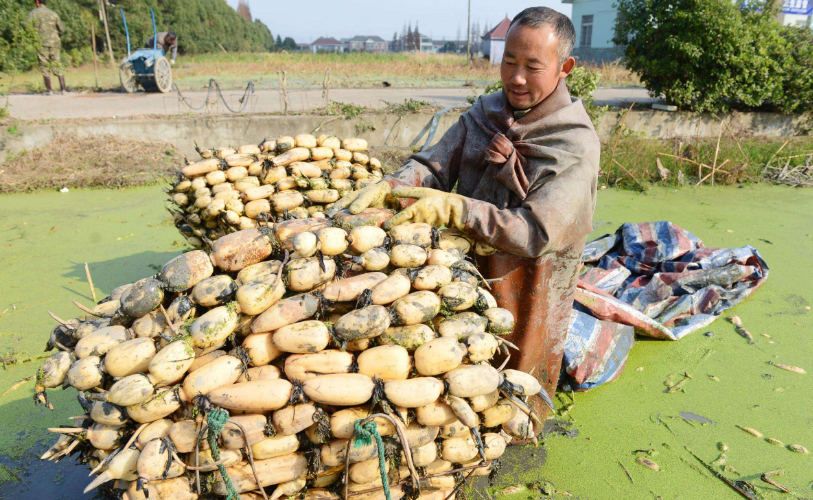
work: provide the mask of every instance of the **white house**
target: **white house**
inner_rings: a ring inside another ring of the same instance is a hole
[[[345,41],[346,52],[363,52],[384,53],[388,51],[388,42],[377,36],[367,36],[359,35]]]
[[[505,47],[505,39],[511,22],[509,18],[505,17],[500,23],[482,37],[482,46],[483,56],[488,58],[491,64],[499,64],[501,63]]]
[[[614,34],[614,26],[617,12],[614,6],[616,0],[563,0],[563,3],[573,4],[571,17],[576,31],[576,42],[573,52],[574,57],[582,61],[591,61],[598,62],[613,61],[621,57],[623,51],[612,42]]]
[[[605,62],[617,60],[622,54],[622,50],[613,43],[614,28],[617,12],[614,6],[616,0],[561,0],[565,3],[572,4],[572,13],[571,18],[576,30],[577,38],[573,53],[581,61]],[[809,26],[813,27],[813,0],[784,0],[782,12],[779,16],[779,21],[786,25]]]
[[[332,52],[344,52],[344,45],[342,42],[331,37],[321,37],[315,41],[311,45],[311,49],[313,53]]]

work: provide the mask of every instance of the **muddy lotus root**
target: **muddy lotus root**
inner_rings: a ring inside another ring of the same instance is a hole
[[[76,454],[93,470],[88,491],[104,484],[125,490],[123,498],[198,499],[198,478],[204,495],[241,494],[241,498],[336,498],[344,495],[343,480],[351,498],[384,498],[376,441],[350,442],[357,422],[375,413],[374,423],[388,447],[386,466],[392,497],[401,499],[413,486],[411,474],[441,474],[421,482],[421,498],[446,499],[455,487],[454,478],[442,473],[466,466],[475,475],[490,474],[511,439],[533,439],[540,425],[531,408],[531,397],[551,400],[534,375],[504,368],[514,346],[502,338],[513,328],[513,316],[497,304],[486,281],[465,255],[477,245],[461,233],[420,224],[402,225],[387,233],[378,227],[389,216],[373,208],[355,217],[345,213],[332,220],[319,216],[233,226],[198,227],[210,242],[210,250],[192,250],[172,259],[154,277],[121,286],[79,318],[57,321],[48,343],[53,352],[37,372],[35,400],[50,407],[47,389],[74,387],[82,411],[65,426],[51,428],[60,437],[41,458],[55,461]],[[236,150],[200,150],[204,160],[186,167],[187,187],[174,193],[192,197],[192,183],[208,182],[188,207],[209,196],[211,201],[186,215],[208,211],[219,193],[246,193],[237,188],[241,180],[254,176],[257,190],[276,185],[260,180],[278,168],[286,169],[284,178],[331,179],[311,169],[333,172],[339,154],[370,164],[363,141],[298,135]],[[274,192],[268,188],[255,201],[273,202]],[[348,477],[343,479],[345,462],[350,462]],[[228,181],[234,186],[213,192]]]

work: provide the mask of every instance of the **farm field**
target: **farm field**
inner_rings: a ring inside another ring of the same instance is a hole
[[[465,56],[446,54],[408,54],[404,53],[382,54],[357,53],[347,54],[277,53],[235,53],[225,54],[180,55],[173,69],[173,79],[181,90],[208,88],[210,78],[215,78],[223,89],[244,88],[250,79],[257,89],[276,89],[280,87],[278,72],[284,69],[287,73],[287,88],[322,88],[328,68],[331,88],[358,88],[381,87],[384,81],[395,87],[483,87],[499,79],[499,68],[481,60],[467,66]],[[0,90],[15,92],[34,92],[43,90],[43,82],[38,69],[18,75],[1,75]],[[597,67],[602,73],[601,86],[610,87],[640,86],[640,80],[615,62]],[[96,87],[93,64],[85,64],[79,67],[67,68],[66,73],[69,86],[79,90],[90,90]],[[120,90],[118,67],[113,68],[105,61],[99,61],[99,90]]]
[[[507,496],[512,499],[538,498],[540,486],[557,498],[611,499],[616,498],[737,498],[737,494],[703,468],[683,447],[687,447],[709,464],[719,457],[718,443],[728,444],[726,470],[715,468],[729,480],[747,479],[765,500],[786,496],[758,479],[765,472],[782,468],[784,475],[772,477],[802,497],[811,497],[810,455],[798,454],[741,431],[736,425],[758,429],[767,437],[812,449],[808,396],[813,388],[810,352],[813,348],[813,292],[809,285],[813,277],[813,228],[809,216],[813,207],[813,191],[758,185],[692,189],[653,188],[643,194],[618,190],[600,191],[593,238],[615,230],[622,223],[668,219],[695,233],[709,246],[756,246],[772,269],[767,284],[734,310],[757,340],[751,346],[723,319],[711,325],[712,337],[697,333],[675,343],[639,339],[619,380],[587,393],[572,396],[559,393],[557,427],[572,436],[549,434],[544,448],[516,447],[506,455],[504,474],[497,485],[472,492],[470,498]],[[91,303],[83,265],[88,262],[100,298],[119,285],[156,273],[162,264],[185,248],[163,209],[164,194],[159,185],[121,190],[104,189],[3,195],[0,200],[0,281],[5,285],[0,296],[0,351],[5,369],[0,374],[0,420],[5,430],[0,440],[0,498],[19,498],[24,492],[48,498],[79,498],[86,481],[86,470],[65,462],[55,466],[37,460],[52,438],[45,429],[80,411],[71,391],[52,391],[55,412],[32,404],[33,384],[29,382],[6,394],[17,381],[34,374],[53,320],[46,315],[49,310],[62,317],[77,316],[70,299]],[[772,361],[806,368],[806,375],[784,371],[768,364]],[[667,393],[664,381],[679,382],[686,372],[691,376],[678,392]],[[706,424],[684,420],[678,413],[690,412],[713,421]],[[658,473],[635,462],[640,455],[660,465]]]

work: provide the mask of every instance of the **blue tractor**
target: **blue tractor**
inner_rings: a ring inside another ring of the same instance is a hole
[[[119,67],[121,87],[128,93],[137,92],[139,84],[146,92],[158,92],[167,93],[172,89],[172,70],[163,50],[157,47],[157,32],[154,13],[151,9],[154,32],[155,47],[151,48],[141,48],[131,53],[129,34],[123,9],[120,10],[124,25],[127,41],[128,57],[123,60]]]

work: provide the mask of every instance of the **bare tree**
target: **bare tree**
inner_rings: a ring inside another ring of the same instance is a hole
[[[471,40],[471,55],[477,55],[480,51],[480,34],[479,36],[480,28],[479,21],[474,21],[471,26],[471,30],[470,34]]]
[[[244,18],[249,21],[253,20],[250,8],[247,0],[239,0],[237,8],[237,12]]]
[[[404,23],[401,34],[398,50],[401,51],[405,51],[406,49],[407,38],[408,36],[407,24],[405,21]]]

